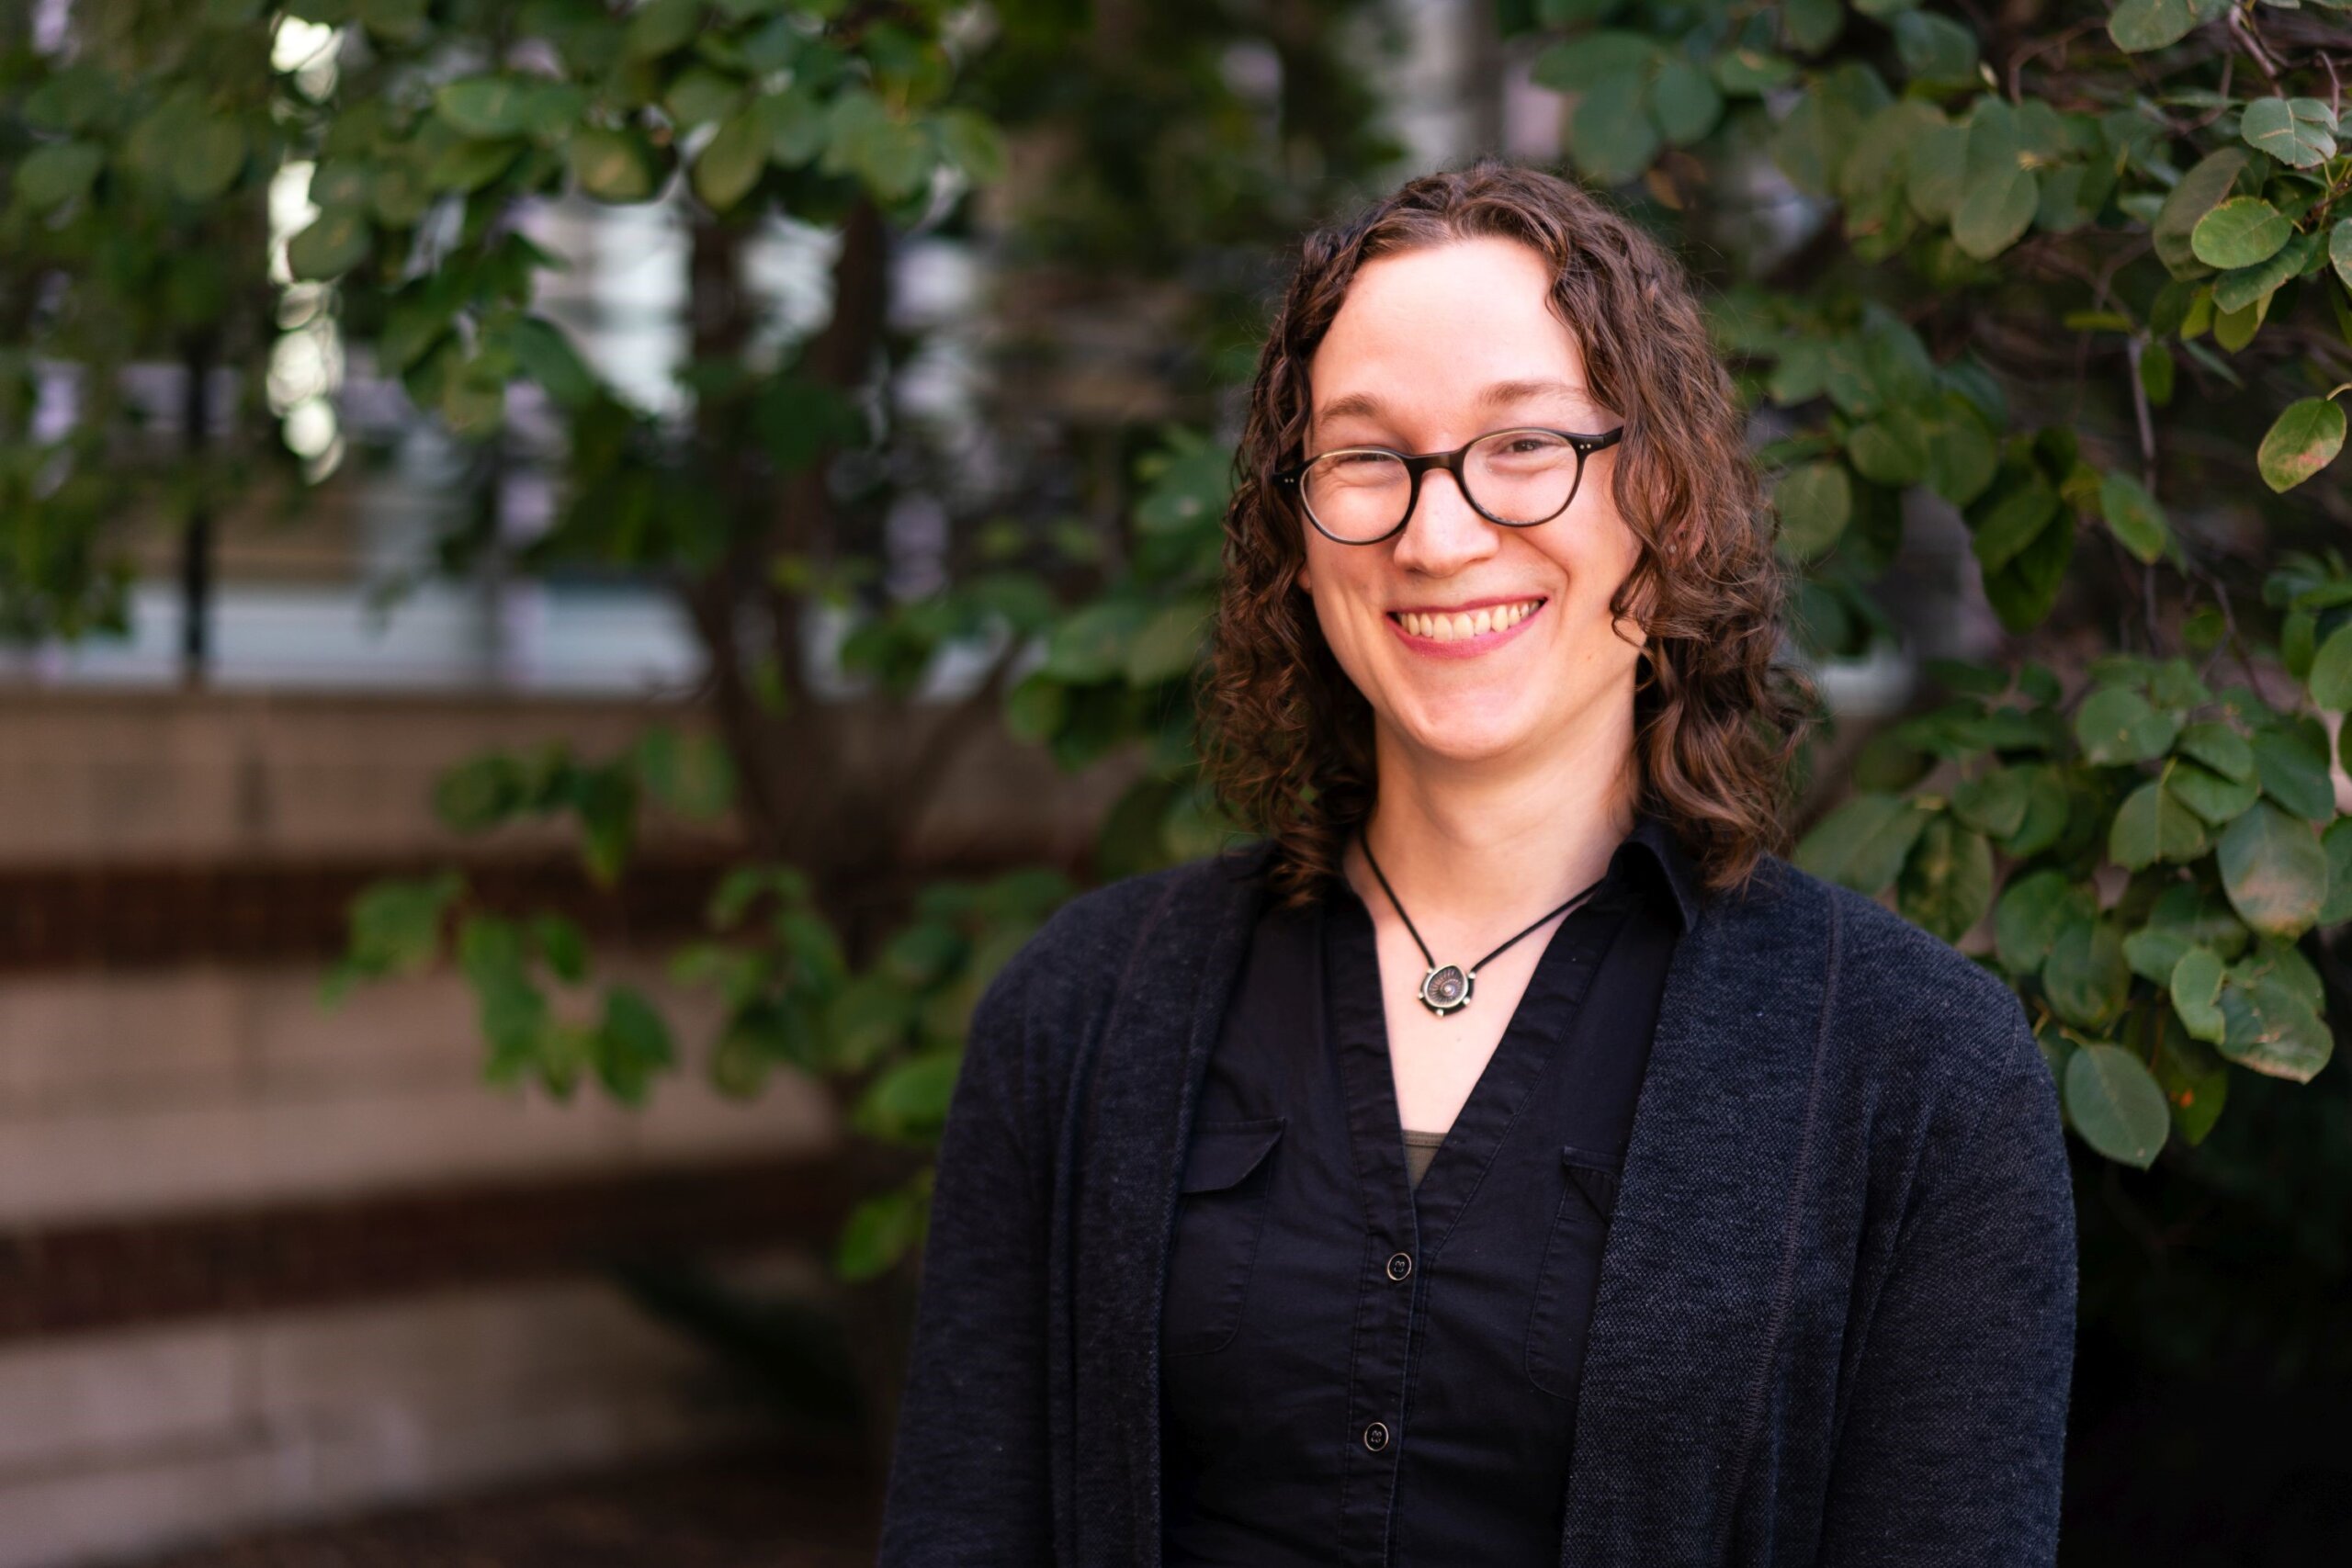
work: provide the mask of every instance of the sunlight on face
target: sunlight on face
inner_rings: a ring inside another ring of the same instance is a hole
[[[1430,761],[1531,760],[1582,746],[1624,745],[1642,630],[1629,622],[1613,633],[1607,604],[1637,558],[1637,544],[1611,495],[1620,447],[1608,447],[1589,457],[1572,505],[1549,521],[1527,529],[1498,526],[1472,508],[1451,474],[1430,470],[1405,531],[1376,545],[1340,545],[1299,518],[1306,556],[1299,579],[1337,660],[1371,704],[1385,741]],[[1413,454],[1452,449],[1488,431],[1524,424],[1594,435],[1617,429],[1620,419],[1590,400],[1577,340],[1551,307],[1549,264],[1529,246],[1485,237],[1384,257],[1363,266],[1308,368],[1314,405],[1306,451],[1309,457],[1339,446],[1378,446]]]

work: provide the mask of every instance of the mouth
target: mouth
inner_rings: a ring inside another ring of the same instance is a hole
[[[1488,604],[1452,612],[1431,611],[1390,612],[1386,617],[1408,644],[1430,651],[1443,650],[1451,654],[1481,651],[1498,645],[1531,619],[1547,602],[1542,595],[1526,599]]]

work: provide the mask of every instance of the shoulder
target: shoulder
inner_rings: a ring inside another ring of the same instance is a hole
[[[1830,1029],[1861,1048],[1861,1060],[1873,1068],[1917,1077],[1964,1095],[1990,1092],[2018,1078],[2048,1076],[2018,996],[1996,972],[1874,898],[1815,875],[1777,856],[1767,856],[1782,892],[1821,913],[1813,923],[1823,938]]]
[[[2018,1214],[2031,1210],[2059,1230],[2070,1223],[2070,1179],[2058,1090],[2018,996],[1999,974],[1875,899],[1779,861],[1774,870],[1798,901],[1784,915],[1818,910],[1818,917],[1798,920],[1822,932],[1826,985],[1820,1049],[1831,1091],[1826,1113],[1848,1130],[1843,1141],[1871,1171],[1870,1179],[1895,1213],[1912,1213],[1921,1184],[1945,1194],[1994,1195]]]
[[[981,1005],[987,1012],[1057,1019],[1072,1027],[1098,1020],[1114,994],[1130,986],[1149,991],[1155,976],[1193,954],[1253,905],[1254,879],[1263,868],[1265,845],[1251,843],[1208,858],[1118,879],[1077,895],[1056,910],[998,974]]]

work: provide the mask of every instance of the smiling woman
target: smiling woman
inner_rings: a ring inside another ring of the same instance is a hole
[[[912,1360],[886,1508],[884,1564],[1827,1565],[2052,1562],[2076,1284],[2070,1184],[2054,1089],[2014,991],[1937,938],[1781,858],[1789,762],[1813,705],[1806,682],[1776,661],[1783,584],[1736,403],[1679,265],[1632,223],[1554,175],[1492,162],[1416,179],[1350,222],[1311,234],[1258,364],[1226,526],[1227,570],[1203,710],[1210,776],[1257,844],[1075,899],[1001,973],[977,1011],[939,1156]]]

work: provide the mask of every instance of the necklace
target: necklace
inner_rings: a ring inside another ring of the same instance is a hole
[[[1430,967],[1418,991],[1419,999],[1436,1015],[1445,1016],[1468,1005],[1476,972],[1505,950],[1556,917],[1578,906],[1597,892],[1606,879],[1605,875],[1501,944],[1475,964],[1465,967],[1452,964],[1439,965],[1370,852],[1368,838],[1358,834],[1366,862]]]

